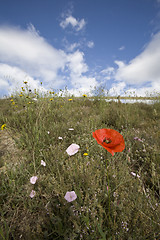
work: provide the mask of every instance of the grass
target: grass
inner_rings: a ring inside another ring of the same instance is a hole
[[[91,102],[87,97],[77,98],[64,98],[53,95],[53,101],[50,96],[33,101],[32,98],[20,97],[16,95],[11,99],[0,99],[0,126],[6,123],[6,128],[0,131],[0,239],[7,240],[16,239],[33,240],[69,240],[78,239],[113,240],[120,239],[124,240],[141,239],[159,239],[160,219],[160,142],[160,102],[150,105],[140,103],[124,104],[114,102],[108,103],[102,98],[96,97]],[[100,128],[109,128],[114,129],[121,133],[125,140],[125,150],[113,156],[95,141],[91,133]],[[74,142],[81,147],[75,155],[69,156],[65,151]],[[64,197],[67,191],[75,191],[77,199],[68,203]],[[30,183],[30,178],[37,175],[38,179],[34,185]],[[37,193],[32,199],[30,194],[33,189]],[[41,165],[41,159],[45,162],[46,166]],[[87,156],[83,155],[88,152]]]

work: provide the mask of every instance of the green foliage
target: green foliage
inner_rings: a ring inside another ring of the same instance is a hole
[[[32,94],[28,95],[23,94],[24,97],[17,95],[10,99],[0,100],[0,124],[6,124],[6,129],[0,131],[0,215],[0,239],[25,239],[46,240],[89,239],[159,239],[160,217],[160,209],[160,180],[159,160],[160,152],[159,148],[160,142],[160,103],[149,105],[137,103],[133,104],[107,103],[102,96],[91,100],[87,97],[77,98],[73,97],[69,102],[68,97],[58,97],[52,94],[43,98],[37,95],[37,100],[33,100]],[[92,132],[101,128],[111,128],[120,132],[124,136],[126,148],[123,152],[117,153],[113,156],[98,144],[92,136]],[[81,147],[75,155],[69,156],[65,151],[74,142]],[[67,191],[75,191],[77,199],[68,203],[64,197]],[[34,185],[30,183],[30,178],[37,175],[38,179]],[[30,194],[33,189],[37,194],[31,199]],[[45,162],[46,166],[41,166],[41,159]],[[88,152],[87,156],[83,155]]]

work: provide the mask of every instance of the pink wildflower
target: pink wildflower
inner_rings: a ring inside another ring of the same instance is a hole
[[[30,178],[30,182],[31,184],[35,184],[38,178],[37,176],[34,176]]]
[[[74,201],[77,197],[76,193],[73,191],[69,192],[66,192],[65,197],[64,198],[69,202],[70,202]]]

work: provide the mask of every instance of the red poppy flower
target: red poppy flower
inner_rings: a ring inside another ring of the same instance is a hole
[[[96,140],[98,144],[102,145],[106,150],[112,154],[112,156],[113,156],[115,152],[122,152],[124,150],[125,146],[124,138],[123,137],[120,133],[115,130],[111,129],[99,129],[94,132],[93,131],[93,136]]]

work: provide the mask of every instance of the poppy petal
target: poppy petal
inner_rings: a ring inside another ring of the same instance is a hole
[[[125,147],[125,143],[123,137],[120,133],[113,129],[99,129],[92,133],[94,138],[96,139],[97,143],[104,147],[105,149],[113,155],[114,155],[114,152],[121,152],[123,151]]]

